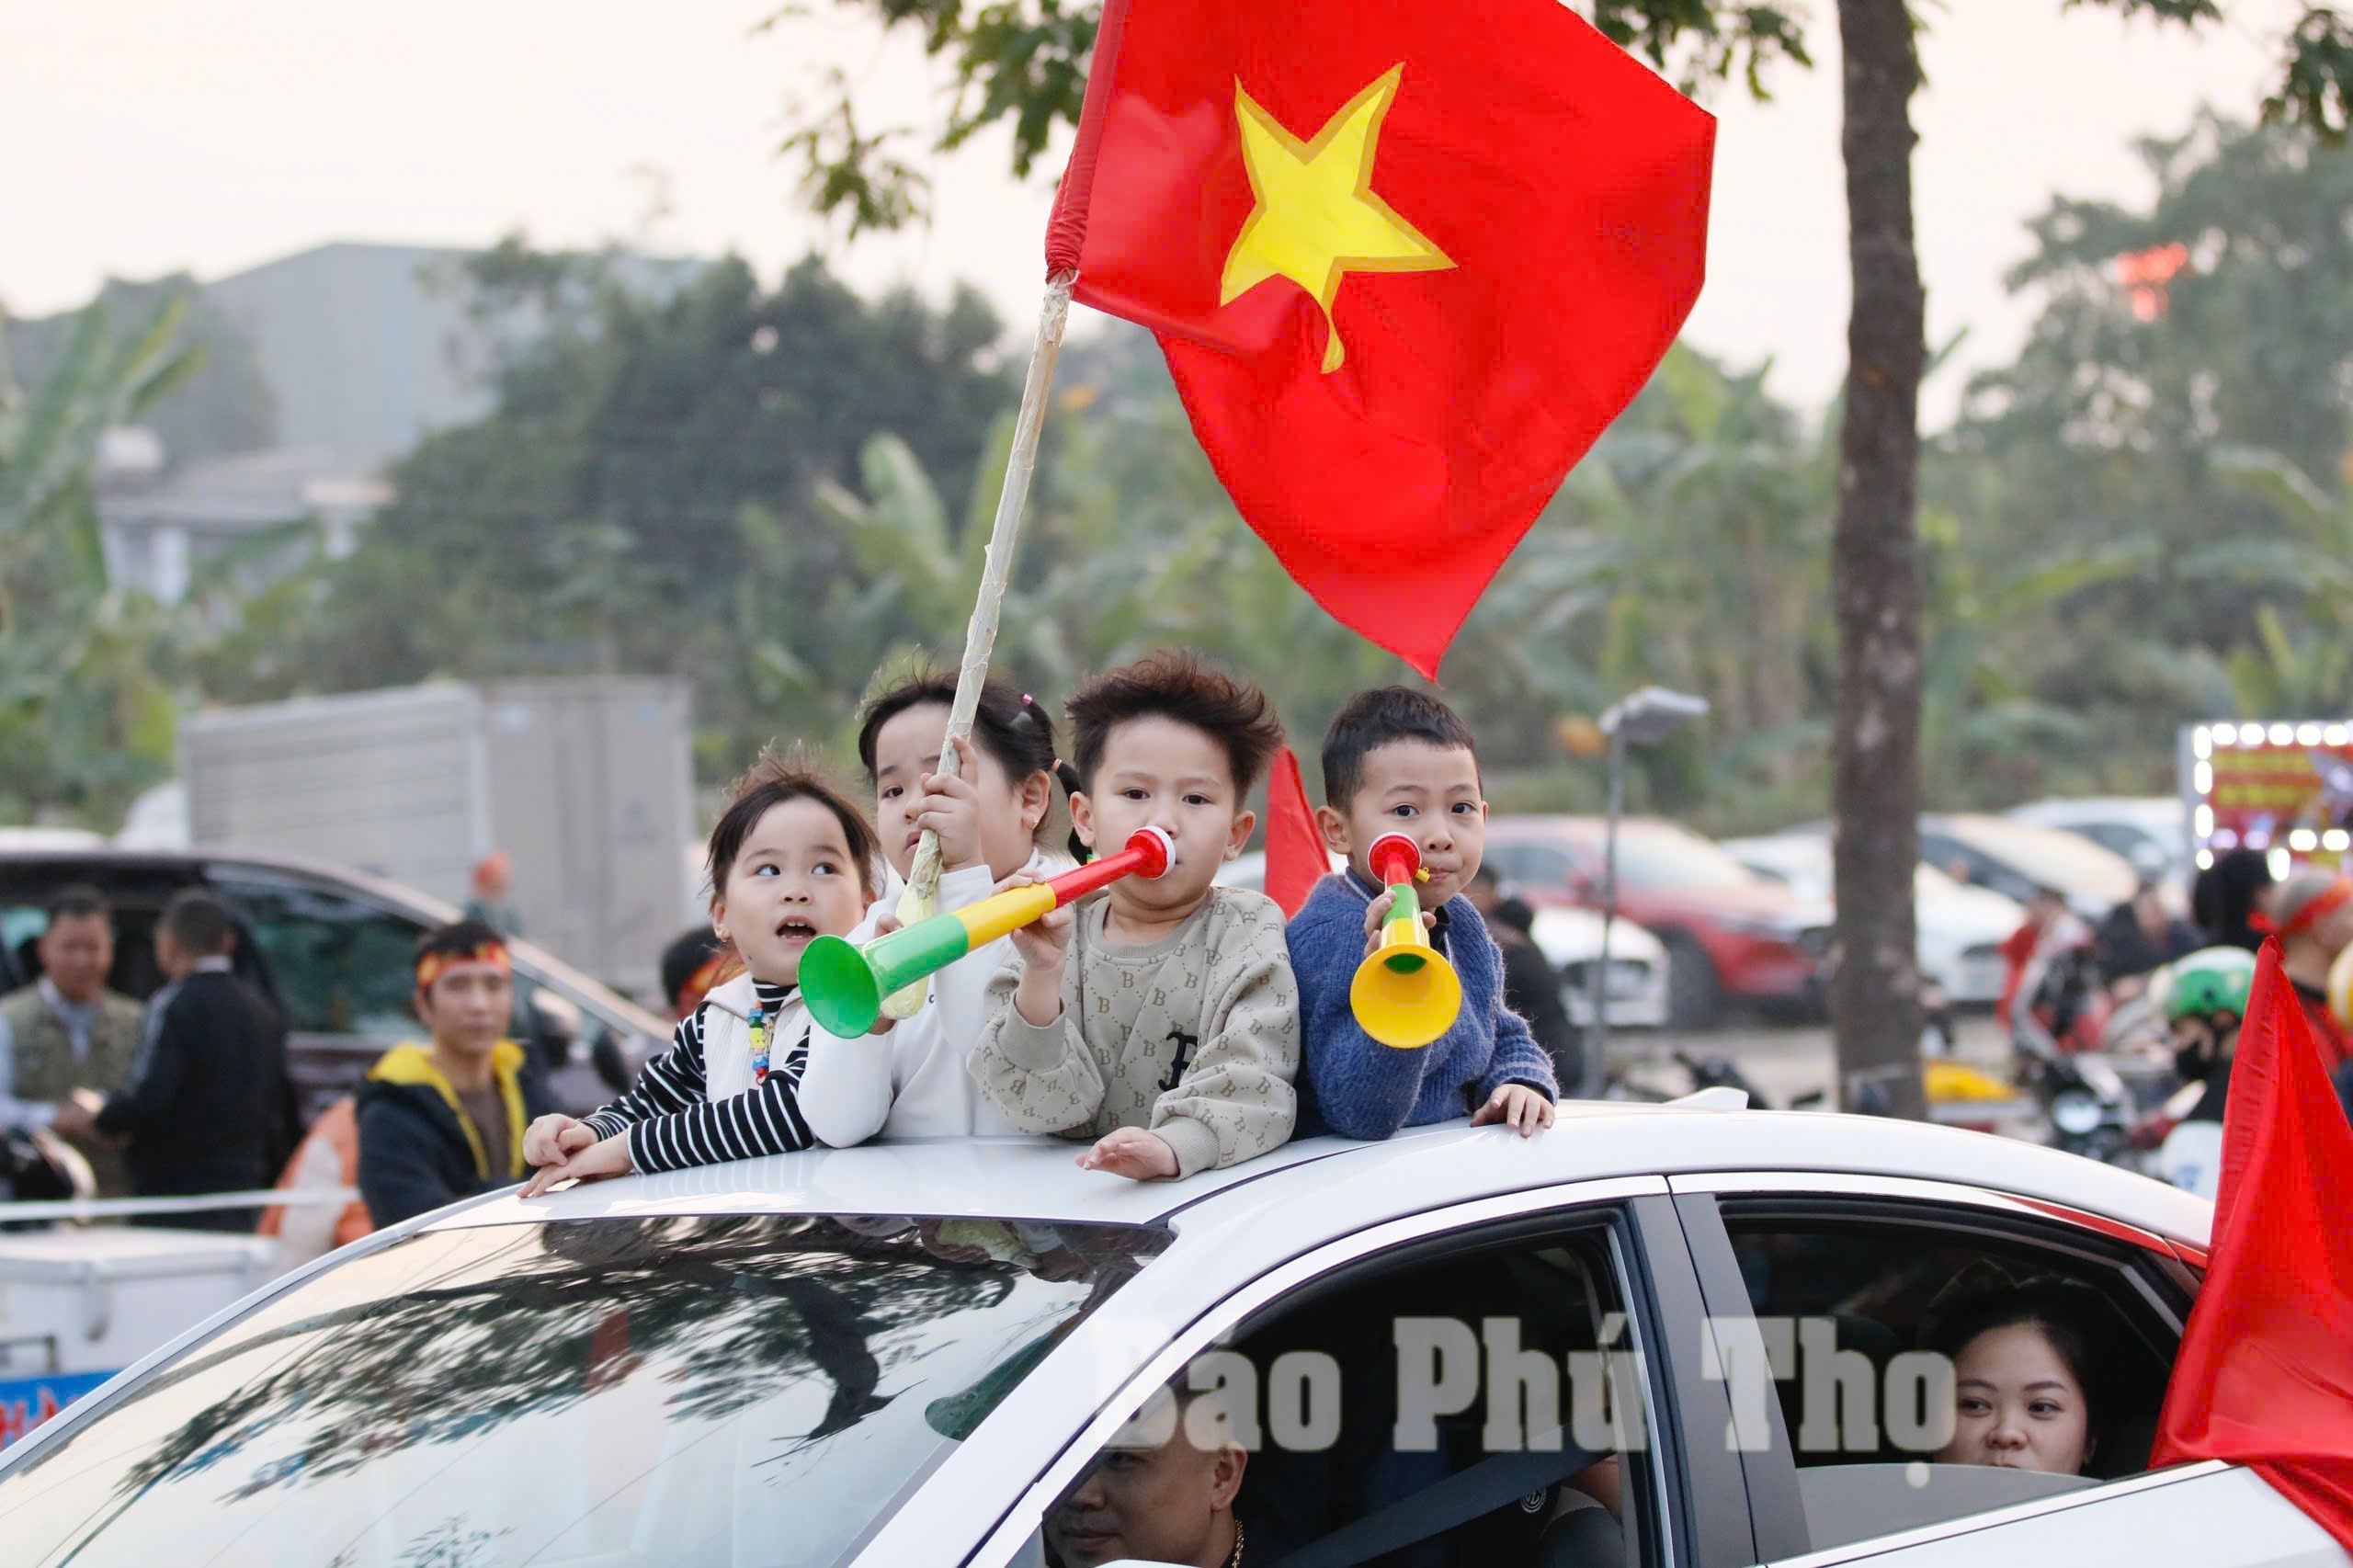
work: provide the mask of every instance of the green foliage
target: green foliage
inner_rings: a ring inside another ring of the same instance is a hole
[[[110,322],[136,324],[127,330],[142,334],[167,310],[175,312],[175,342],[192,351],[187,369],[141,410],[140,422],[161,438],[172,460],[260,449],[273,444],[276,424],[275,402],[248,337],[224,312],[206,299],[193,278],[182,274],[146,283],[108,280],[96,301]],[[40,320],[0,324],[0,335],[17,378],[29,385],[43,382],[54,372],[87,318],[86,312]]]

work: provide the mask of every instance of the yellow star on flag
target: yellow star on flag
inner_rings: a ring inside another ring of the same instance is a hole
[[[1327,321],[1327,345],[1321,369],[1328,374],[1343,364],[1344,349],[1331,312],[1341,280],[1347,272],[1446,270],[1456,265],[1370,188],[1381,126],[1402,80],[1402,62],[1357,95],[1328,120],[1312,142],[1302,143],[1254,100],[1236,81],[1236,111],[1247,169],[1256,204],[1234,242],[1222,270],[1221,306],[1270,278],[1288,278],[1314,298]]]

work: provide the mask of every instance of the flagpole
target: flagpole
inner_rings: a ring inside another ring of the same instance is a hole
[[[957,777],[961,770],[955,742],[969,738],[992,654],[1019,528],[1034,471],[1047,401],[1067,320],[1076,272],[1064,269],[1049,278],[1009,457],[985,554],[983,573],[967,634],[938,773]],[[910,892],[926,903],[935,899],[942,856],[936,833],[924,831],[908,878]]]

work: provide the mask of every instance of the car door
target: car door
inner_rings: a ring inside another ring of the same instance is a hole
[[[1729,1419],[1723,1384],[1705,1375],[1703,1306],[1681,1222],[1658,1176],[1584,1183],[1457,1205],[1381,1225],[1294,1258],[1240,1284],[1159,1346],[1035,1476],[968,1562],[975,1568],[1039,1563],[1059,1503],[1076,1496],[1114,1440],[1172,1382],[1215,1388],[1250,1457],[1233,1516],[1244,1523],[1251,1562],[1337,1568],[1370,1562],[1438,1565],[1488,1562],[1733,1568],[1757,1561],[1741,1458],[1716,1440]],[[881,1562],[894,1543],[887,1530],[870,1548]],[[1116,1335],[1116,1306],[1091,1327]]]
[[[1762,1560],[1787,1568],[1853,1562],[1918,1568],[1961,1562],[2194,1562],[2236,1568],[2343,1562],[2327,1535],[2244,1470],[2213,1464],[2145,1470],[2172,1359],[2198,1284],[2202,1255],[2133,1227],[2038,1199],[1944,1183],[1786,1173],[1682,1176],[1671,1180],[1742,1437]],[[2005,1320],[2005,1300],[2062,1302],[2075,1328],[2042,1331],[2052,1345],[2070,1332],[2089,1402],[2081,1460],[2073,1473],[2035,1471],[2030,1449],[2006,1452],[2011,1470],[1989,1462],[1939,1414],[1979,1397],[1967,1358],[1953,1355],[1946,1333],[1955,1324]]]

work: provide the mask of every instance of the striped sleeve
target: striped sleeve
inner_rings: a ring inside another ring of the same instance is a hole
[[[645,1063],[635,1088],[582,1120],[601,1138],[615,1136],[650,1119],[684,1111],[703,1102],[707,1096],[702,1029],[704,1008],[699,1008],[678,1023],[670,1050]]]
[[[798,1090],[807,1060],[806,1037],[793,1046],[780,1070],[773,1070],[758,1088],[715,1102],[705,1100],[673,1113],[638,1121],[627,1130],[632,1166],[638,1172],[657,1172],[807,1149],[815,1142],[798,1105]]]

